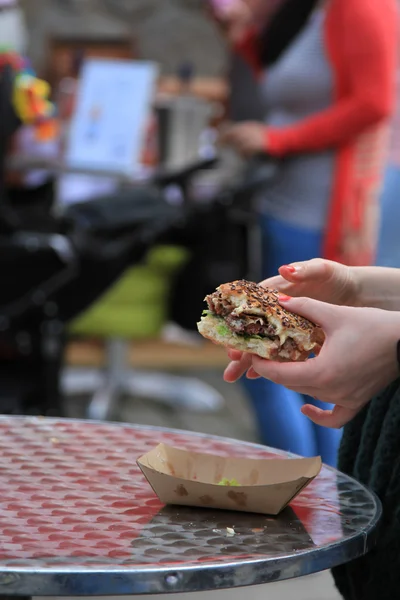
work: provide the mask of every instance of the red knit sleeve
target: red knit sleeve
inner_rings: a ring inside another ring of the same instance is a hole
[[[267,128],[266,133],[266,148],[270,154],[278,156],[299,152],[316,151],[344,144],[371,126],[388,116],[393,110],[395,95],[395,79],[397,44],[397,8],[394,0],[332,0],[332,5],[327,16],[328,47],[335,67],[344,71],[336,73],[338,86],[340,91],[339,99],[329,108],[295,124],[284,128]]]
[[[252,69],[255,75],[258,77],[262,69],[260,58],[259,39],[258,32],[255,28],[251,28],[246,32],[241,41],[235,44],[235,50],[247,63]]]

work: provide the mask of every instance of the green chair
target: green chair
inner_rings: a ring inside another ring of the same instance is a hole
[[[189,257],[184,249],[172,246],[160,246],[152,249],[143,264],[134,267],[125,272],[118,282],[101,297],[98,301],[71,323],[69,331],[73,336],[102,338],[106,340],[106,367],[104,371],[85,369],[66,369],[63,379],[63,391],[68,395],[80,393],[94,393],[88,409],[88,417],[100,420],[109,418],[116,408],[119,398],[124,394],[155,399],[176,407],[183,407],[198,411],[218,410],[222,403],[222,397],[211,387],[196,379],[165,374],[133,371],[127,365],[128,344],[133,340],[153,339],[159,337],[168,318],[167,303],[172,280],[177,270]]]

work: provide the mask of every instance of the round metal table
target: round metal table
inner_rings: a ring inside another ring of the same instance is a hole
[[[321,571],[363,555],[372,547],[382,508],[375,496],[355,481],[325,466],[319,477],[276,519],[260,515],[187,508],[161,505],[136,465],[136,459],[160,442],[191,450],[252,458],[288,456],[257,445],[198,434],[139,426],[70,420],[0,416],[0,596],[64,596],[143,594],[204,591],[267,583]]]

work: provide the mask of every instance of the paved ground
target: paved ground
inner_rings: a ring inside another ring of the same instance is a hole
[[[125,398],[116,411],[114,418],[122,421],[192,430],[253,441],[256,437],[254,423],[243,396],[239,387],[226,384],[222,381],[220,373],[205,372],[201,374],[202,379],[218,388],[226,399],[225,407],[217,414],[191,414],[181,410],[177,411],[167,406],[158,403],[129,398]],[[250,592],[256,600],[287,600],[295,598],[297,600],[339,600],[339,596],[336,591],[329,573],[322,573],[306,578],[254,588]],[[216,593],[196,594],[197,600],[242,600],[249,591],[242,589],[233,591],[229,590]],[[71,416],[84,416],[85,404],[85,399],[81,398],[69,403]],[[187,595],[174,596],[180,600],[193,600]]]

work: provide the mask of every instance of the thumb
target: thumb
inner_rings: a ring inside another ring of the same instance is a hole
[[[348,408],[337,405],[331,410],[324,410],[310,404],[307,404],[302,407],[301,412],[313,422],[318,425],[329,428],[340,429],[354,418],[357,414],[358,410]]]
[[[335,264],[334,262],[318,258],[302,262],[297,262],[287,265],[282,266],[279,270],[280,275],[289,281],[299,283],[323,283],[329,280],[334,276],[335,270]]]
[[[335,325],[337,313],[339,307],[323,302],[309,298],[292,298],[292,297],[280,294],[279,297],[279,302],[282,307],[289,311],[305,318],[318,325],[327,333],[335,328]]]

